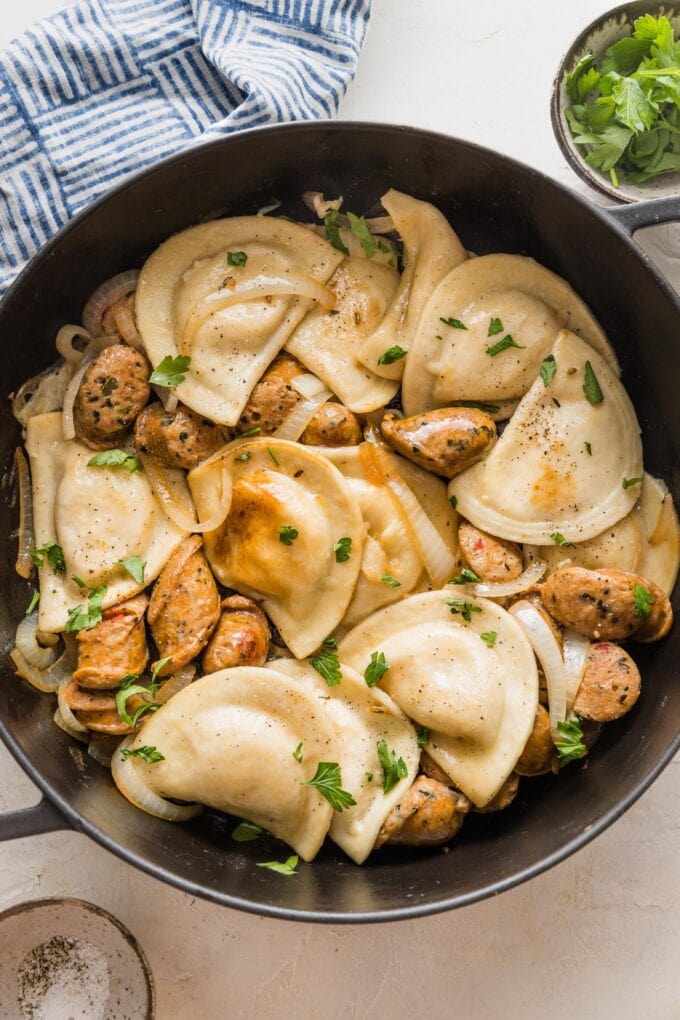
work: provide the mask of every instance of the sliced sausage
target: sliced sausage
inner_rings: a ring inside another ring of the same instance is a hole
[[[64,695],[67,703],[80,723],[92,731],[115,734],[123,734],[135,732],[135,728],[128,725],[119,715],[117,709],[115,695],[111,692],[103,690],[97,691],[83,689],[73,682],[65,689]],[[143,699],[138,695],[132,695],[128,701],[128,709],[131,713],[143,704]]]
[[[93,732],[115,735],[124,735],[136,732],[135,728],[128,725],[119,715],[117,710],[111,710],[84,712],[75,712],[76,717],[80,723]],[[127,705],[131,711],[136,707],[132,698]]]
[[[206,674],[213,673],[223,669],[241,666],[262,666],[266,661],[269,649],[270,633],[266,616],[257,604],[251,599],[239,595],[235,595],[224,599],[221,606],[222,615],[203,655],[203,669]]]
[[[398,452],[420,466],[436,474],[451,478],[478,461],[486,454],[496,440],[496,424],[490,416],[475,408],[442,408],[401,419],[389,413],[383,417],[380,426],[383,437]]]
[[[220,614],[220,597],[213,577],[202,549],[202,538],[193,534],[183,541],[174,552],[161,573],[152,593],[147,616],[153,637],[159,652],[159,659],[169,659],[158,670],[158,676],[168,676],[187,664],[204,648],[217,624]]]
[[[150,455],[161,464],[168,467],[190,470],[219,450],[224,442],[221,432],[214,423],[181,404],[175,412],[167,412],[159,402],[148,406],[140,413],[135,424],[135,446],[139,452]]]
[[[149,363],[142,353],[124,344],[116,344],[104,349],[86,370],[75,397],[73,412],[76,436],[82,443],[95,450],[111,448],[124,439],[131,426],[148,401],[150,394],[148,380],[151,370]]]
[[[392,811],[381,828],[375,843],[376,849],[385,844],[413,846],[431,846],[447,842],[454,837],[460,828],[469,807],[467,799],[448,786],[426,776],[418,776],[400,803]]]
[[[508,777],[492,800],[482,807],[473,808],[476,813],[493,813],[507,808],[514,800],[517,794],[519,786],[519,776],[513,772]]]
[[[239,420],[237,431],[244,432],[256,428],[264,435],[270,435],[279,427],[301,397],[291,385],[293,379],[304,373],[303,366],[289,355],[281,353],[272,363],[254,388]]]
[[[342,404],[331,402],[322,405],[310,422],[300,437],[300,442],[307,445],[334,447],[341,447],[357,445],[362,441],[362,429],[358,418],[354,413]]]
[[[668,597],[655,583],[632,573],[618,570],[590,570],[573,566],[559,569],[549,576],[540,591],[544,606],[559,622],[594,640],[621,640],[632,637],[644,641],[658,640],[667,633],[672,623],[673,615]]]
[[[427,752],[422,750],[420,760],[420,770],[427,776],[451,787],[455,785],[451,779],[437,763],[430,756]]]
[[[625,650],[616,644],[609,642],[601,642],[591,647],[583,677],[574,704],[574,712],[581,718],[597,722],[607,722],[620,718],[631,709],[639,697],[641,682],[640,673],[635,663]]]
[[[77,667],[72,678],[78,686],[90,689],[113,689],[118,687],[122,678],[129,674],[140,675],[148,662],[148,652],[144,622],[144,615],[149,599],[143,594],[139,594],[132,599],[103,611],[102,620],[91,629],[82,629],[77,634]]]
[[[475,527],[467,521],[461,521],[458,530],[458,536],[461,552],[469,568],[484,582],[494,583],[517,579],[523,572],[523,561],[520,547],[515,543],[495,537]]]
[[[515,771],[521,776],[537,776],[551,771],[553,760],[555,756],[555,747],[552,739],[550,726],[549,713],[543,705],[539,704],[532,730],[520,757],[515,766]]]

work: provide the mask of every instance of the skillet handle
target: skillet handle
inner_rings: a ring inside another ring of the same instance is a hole
[[[642,228],[674,221],[680,221],[680,197],[673,196],[612,207],[603,209],[605,213],[621,226],[631,238],[635,231]]]
[[[0,816],[0,842],[15,839],[61,830],[71,829],[71,825],[50,801],[43,797],[38,804],[28,808],[9,812]]]

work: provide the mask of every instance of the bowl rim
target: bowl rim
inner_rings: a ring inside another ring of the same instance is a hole
[[[258,916],[300,922],[336,924],[370,924],[407,920],[434,915],[482,901],[526,882],[565,860],[603,832],[627,811],[651,785],[680,749],[680,724],[674,737],[652,767],[615,806],[557,850],[533,864],[503,879],[487,883],[471,892],[447,897],[436,901],[380,910],[309,910],[263,901],[259,902],[225,893],[150,862],[141,854],[119,842],[73,808],[66,798],[52,788],[49,778],[42,775],[9,729],[4,719],[0,716],[0,738],[29,777],[76,831],[84,834],[124,861],[154,878],[193,896]],[[90,214],[140,180],[167,166],[180,166],[183,160],[206,148],[224,145],[241,137],[268,134],[291,134],[321,131],[337,132],[368,131],[379,134],[415,134],[424,141],[454,143],[469,149],[482,158],[502,161],[526,176],[535,178],[562,192],[615,233],[641,262],[675,307],[680,322],[680,294],[637,244],[623,222],[608,210],[542,171],[509,155],[454,135],[404,124],[339,119],[330,121],[318,120],[290,122],[256,127],[219,137],[170,155],[135,172],[80,211],[59,230],[50,241],[31,258],[0,301],[0,315],[9,298],[13,298],[34,269],[56,250],[65,234],[81,224]]]
[[[554,136],[561,151],[572,170],[586,183],[604,195],[622,204],[631,204],[646,200],[616,188],[602,175],[587,164],[574,145],[563,118],[564,107],[561,97],[561,88],[567,66],[571,62],[574,55],[584,48],[590,35],[606,21],[619,15],[626,15],[635,2],[628,1],[606,11],[592,20],[574,39],[563,53],[552,82],[550,100],[550,118]],[[661,14],[667,10],[680,15],[680,4],[647,4],[641,0],[641,5],[647,8],[656,6]],[[664,197],[660,195],[650,195],[649,200]]]

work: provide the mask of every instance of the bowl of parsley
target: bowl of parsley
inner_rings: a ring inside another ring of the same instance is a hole
[[[570,165],[582,179],[613,199],[625,202],[680,194],[680,4],[650,6],[646,0],[635,0],[605,13],[580,33],[563,58],[552,86],[551,117],[556,139]]]

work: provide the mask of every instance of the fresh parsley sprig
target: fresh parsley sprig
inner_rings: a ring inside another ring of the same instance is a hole
[[[30,554],[32,562],[39,569],[43,567],[46,560],[55,574],[62,575],[66,572],[66,567],[64,555],[62,547],[56,543],[52,542],[43,544],[41,547],[32,549]]]
[[[299,860],[297,855],[292,855],[284,862],[273,861],[267,862],[257,863],[257,867],[268,869],[283,875],[288,876],[296,875],[298,873],[296,870]]]
[[[651,608],[654,604],[655,600],[648,588],[639,583],[636,583],[633,590],[635,615],[642,620],[648,619],[650,614]]]
[[[394,750],[389,748],[384,740],[380,740],[377,744],[377,748],[378,758],[382,767],[383,773],[383,790],[384,794],[389,793],[400,780],[407,777],[408,773],[408,769],[402,757],[397,758]]]
[[[445,604],[449,606],[452,615],[460,614],[467,623],[471,622],[471,613],[482,613],[482,607],[476,605],[463,599],[445,599]]]
[[[341,771],[338,763],[328,762],[318,762],[314,777],[310,780],[301,782],[301,785],[313,787],[329,802],[334,811],[341,812],[357,803],[349,792],[342,789]]]
[[[378,364],[390,365],[406,357],[407,351],[398,345],[393,345],[381,354],[378,358]]]
[[[138,584],[143,585],[146,566],[146,562],[139,555],[134,555],[115,562],[115,565],[123,568]]]
[[[88,466],[95,467],[105,466],[110,467],[119,467],[130,472],[142,472],[143,468],[141,461],[135,456],[122,449],[114,448],[116,449],[106,450],[94,456],[88,460]]]
[[[372,688],[378,683],[389,669],[389,665],[386,660],[384,652],[373,652],[369,663],[364,672],[364,677],[368,686]]]
[[[575,717],[568,721],[557,723],[557,729],[560,739],[554,742],[557,750],[560,768],[572,761],[585,757],[588,753],[583,738],[583,734],[579,718]]]
[[[169,355],[165,357],[153,371],[149,379],[149,383],[169,388],[175,388],[183,383],[191,362],[190,356],[184,355],[179,355],[175,357]]]
[[[108,590],[107,586],[103,585],[90,589],[79,579],[74,579],[81,588],[88,590],[88,597],[87,608],[81,604],[74,607],[68,611],[66,624],[64,628],[65,632],[77,632],[84,629],[93,629],[102,619],[102,602]]]
[[[311,665],[322,677],[329,687],[335,686],[341,682],[342,678],[342,673],[340,667],[340,661],[336,651],[337,647],[337,643],[331,638],[327,638],[323,643],[320,652],[309,660]]]
[[[334,548],[335,558],[337,563],[342,563],[350,560],[352,540],[351,537],[342,537],[335,543]]]
[[[144,761],[148,764],[153,764],[165,760],[165,756],[156,749],[155,745],[145,745],[138,748],[125,748],[121,750],[121,758],[125,760],[131,757],[135,757]]]

